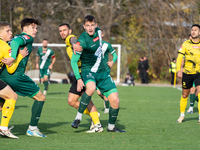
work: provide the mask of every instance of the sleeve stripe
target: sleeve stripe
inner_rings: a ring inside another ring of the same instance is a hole
[[[112,54],[116,52],[114,49],[111,53]]]

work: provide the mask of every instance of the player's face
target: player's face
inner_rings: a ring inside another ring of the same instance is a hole
[[[95,31],[96,26],[97,28],[97,22],[96,24],[93,20],[93,22],[88,21],[87,20],[83,26],[86,31],[89,35],[94,35]]]
[[[10,26],[8,26],[10,25],[6,26],[0,31],[0,35],[3,41],[7,42],[11,40],[12,36],[12,32]]]
[[[47,40],[43,40],[43,42],[42,43],[44,48],[47,48],[48,42]]]
[[[65,25],[59,27],[59,32],[62,39],[65,40],[68,35],[70,35],[72,30],[70,29]]]
[[[33,23],[29,25],[24,27],[23,31],[34,38],[35,38],[37,31],[37,24]]]
[[[199,38],[200,32],[199,28],[197,26],[193,26],[191,30],[191,35],[193,39]]]

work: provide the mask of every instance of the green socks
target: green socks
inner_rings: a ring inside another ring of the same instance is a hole
[[[48,88],[48,81],[45,81],[43,82],[44,86],[44,90],[46,90],[47,92]]]
[[[84,93],[81,98],[80,104],[78,110],[79,113],[83,113],[84,111],[87,107],[90,102],[91,98],[91,96],[90,96],[85,93]]]
[[[196,98],[195,94],[190,94],[190,106],[193,107],[194,106],[195,98]]]
[[[117,118],[119,110],[119,107],[118,109],[114,109],[111,107],[110,106],[109,113],[109,122],[107,123],[111,124],[115,124],[115,122]]]
[[[32,107],[32,114],[30,124],[32,126],[37,126],[39,120],[42,110],[44,103],[44,101],[37,101],[35,100]]]

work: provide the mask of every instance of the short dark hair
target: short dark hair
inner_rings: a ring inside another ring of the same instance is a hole
[[[90,22],[95,22],[96,24],[96,20],[95,17],[91,15],[86,15],[88,16],[85,16],[83,24],[84,23],[85,25],[85,22],[89,21]]]
[[[43,40],[44,41],[48,41],[45,37]]]
[[[23,27],[27,26],[33,23],[38,24],[36,25],[41,25],[40,21],[36,19],[32,18],[24,18],[21,22],[21,28],[23,31]]]
[[[194,24],[190,27],[193,28],[195,26],[199,28],[200,30],[200,28],[199,24]]]
[[[1,31],[4,27],[9,26],[10,26],[10,24],[4,21],[1,21],[0,24],[0,29]]]
[[[69,24],[65,23],[63,23],[58,26],[60,27],[65,25],[69,28],[67,29],[71,29]]]
[[[177,59],[173,58],[172,61],[173,61]]]

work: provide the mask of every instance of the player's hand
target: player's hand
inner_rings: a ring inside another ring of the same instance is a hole
[[[150,71],[146,70],[146,74],[147,73]]]
[[[39,69],[39,64],[37,62],[36,66],[36,69]]]
[[[53,69],[53,65],[49,65],[49,69],[52,70]]]
[[[109,61],[108,63],[107,61],[108,66],[111,68],[113,66],[114,62],[113,61]]]
[[[19,50],[19,55],[20,53],[23,57],[23,58],[27,56],[29,53],[27,46],[26,48],[25,46],[23,50]]]
[[[75,54],[76,56],[76,51],[79,52],[80,52],[84,49],[81,48],[83,47],[77,44],[73,44],[74,55]]]
[[[3,58],[1,61],[5,64],[9,66],[11,66],[13,63],[15,59],[11,57],[7,58]]]
[[[83,79],[79,79],[78,81],[77,79],[77,91],[80,92],[83,88],[85,86],[82,80]]]
[[[137,73],[139,73],[139,70],[137,70]]]
[[[181,78],[182,78],[182,71],[178,71],[177,74],[178,77]]]

